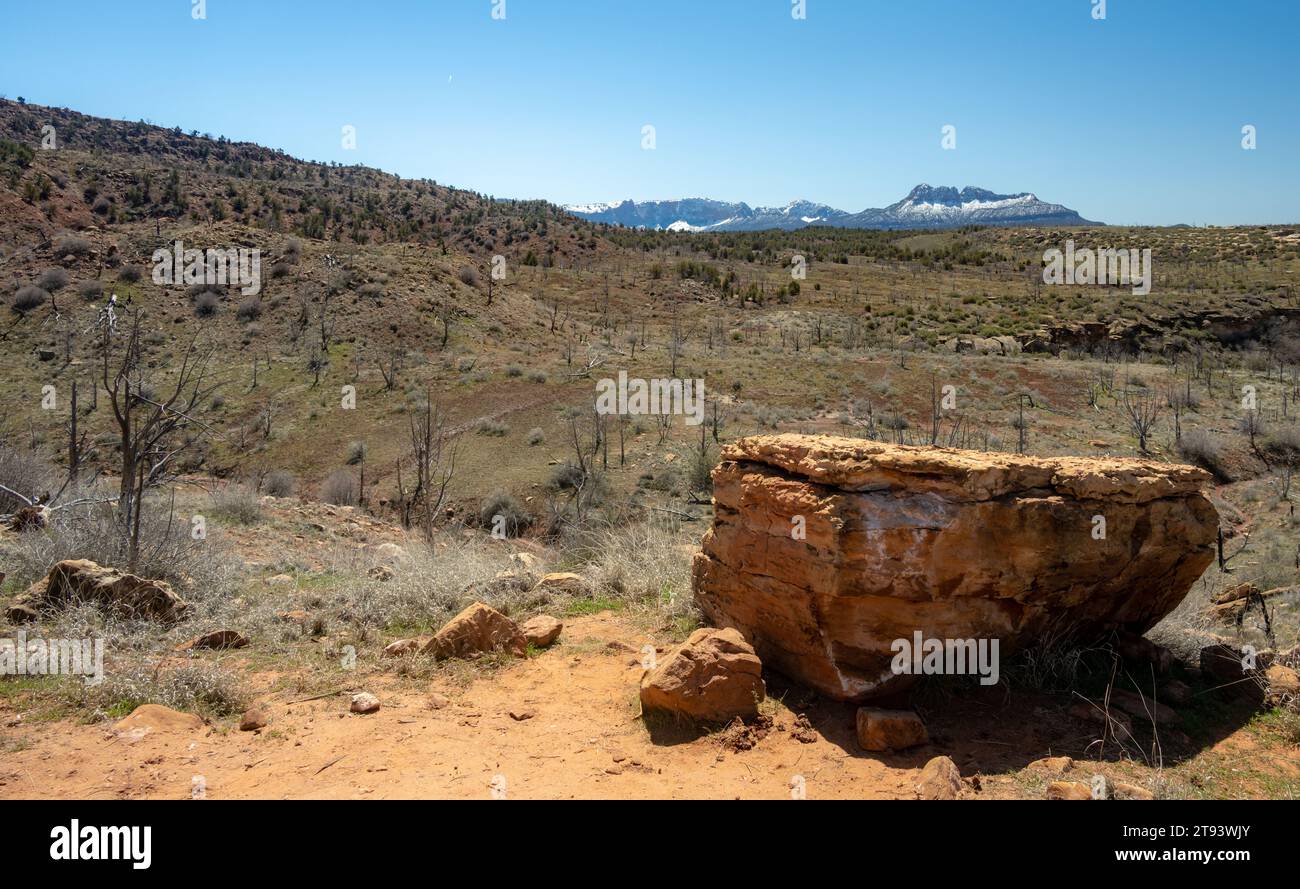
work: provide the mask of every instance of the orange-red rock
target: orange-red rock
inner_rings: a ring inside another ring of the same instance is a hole
[[[712,624],[739,629],[765,664],[840,700],[864,700],[902,690],[913,678],[892,672],[892,642],[921,631],[927,639],[999,639],[1003,658],[1047,632],[1075,634],[1084,640],[1116,628],[1140,634],[1175,607],[1212,559],[1218,516],[1202,489],[1211,478],[1199,468],[1117,458],[1041,458],[938,448],[898,446],[856,439],[786,434],[747,438],[726,446],[714,475],[715,521],[692,565],[696,600]],[[1095,535],[1097,515],[1105,517],[1105,538]]]

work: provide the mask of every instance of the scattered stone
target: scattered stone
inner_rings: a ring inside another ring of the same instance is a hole
[[[773,720],[765,715],[758,715],[748,724],[739,717],[734,718],[718,735],[719,742],[724,749],[737,753],[751,750],[768,735],[773,727]]]
[[[869,707],[862,707],[857,710],[856,725],[858,742],[862,749],[872,752],[895,752],[926,744],[929,740],[928,732],[919,716],[911,710],[893,710]]]
[[[1176,679],[1170,679],[1161,686],[1161,694],[1174,705],[1182,706],[1190,703],[1193,697],[1192,688],[1186,683]]]
[[[560,594],[576,597],[586,595],[589,591],[587,584],[582,576],[572,572],[558,572],[544,575],[537,583],[533,589],[534,593]]]
[[[1179,724],[1182,720],[1178,713],[1170,707],[1142,694],[1120,689],[1113,689],[1109,699],[1114,706],[1133,717],[1158,724],[1165,725]]]
[[[407,552],[400,546],[391,542],[385,542],[375,547],[374,552],[380,558],[388,560],[390,564],[398,563],[405,561],[409,558]]]
[[[1051,800],[1089,800],[1093,798],[1091,787],[1087,784],[1074,781],[1056,781],[1049,784],[1045,793],[1045,798]]]
[[[805,714],[798,714],[795,719],[791,732],[791,737],[803,744],[815,743],[818,739],[818,735]]]
[[[437,692],[431,692],[426,698],[428,705],[431,709],[438,710],[444,709],[450,705],[450,699],[443,695]]]
[[[122,617],[140,617],[173,622],[183,616],[189,607],[166,582],[146,579],[101,566],[90,560],[65,560],[55,564],[44,578],[33,584],[15,600],[9,611],[11,620],[80,602],[92,602],[105,607]]]
[[[916,679],[892,671],[894,639],[910,639],[919,625],[934,639],[998,638],[1003,659],[1040,638],[1049,627],[1087,642],[1118,628],[1141,635],[1174,608],[1213,558],[1219,516],[1201,489],[1211,484],[1210,474],[1194,467],[1110,457],[1039,457],[887,444],[859,439],[784,434],[751,437],[727,444],[714,474],[715,519],[692,566],[694,596],[709,621],[739,629],[766,664],[834,699],[862,701],[903,690]],[[1107,503],[1107,536],[1098,541],[1089,534],[1098,501]],[[790,534],[794,516],[805,517],[804,535]]]
[[[391,580],[396,576],[394,570],[385,565],[377,565],[371,567],[367,573],[369,578],[381,582],[387,582]]]
[[[23,506],[9,518],[8,527],[12,531],[20,533],[45,529],[48,525],[50,510],[45,506]]]
[[[1054,776],[1059,776],[1071,770],[1075,764],[1070,756],[1043,757],[1027,764],[1026,769],[1044,773]]]
[[[1085,701],[1078,701],[1068,709],[1069,715],[1100,727],[1107,737],[1113,737],[1121,742],[1133,739],[1133,726],[1129,716],[1115,707],[1107,711],[1100,705]]]
[[[311,619],[307,611],[299,610],[291,610],[277,613],[276,618],[283,622],[293,622],[304,623]]]
[[[351,697],[350,712],[357,714],[368,714],[376,712],[380,709],[381,705],[379,699],[373,694],[366,692],[360,692]]]
[[[1168,673],[1172,669],[1175,659],[1172,651],[1142,636],[1122,631],[1117,637],[1117,647],[1120,655],[1124,662],[1133,666],[1142,667],[1153,666],[1158,674]]]
[[[531,719],[536,715],[535,710],[528,708],[511,709],[508,714],[512,720],[519,721],[523,721]]]
[[[279,587],[294,586],[296,582],[294,576],[284,573],[271,576],[265,579],[265,584],[272,587]]]
[[[527,552],[520,552],[510,555],[511,561],[517,564],[525,570],[531,572],[536,570],[540,565],[540,559],[534,554]]]
[[[758,705],[765,697],[765,685],[761,675],[762,665],[752,648],[735,628],[717,629],[698,629],[680,646],[660,661],[656,668],[647,672],[641,679],[640,696],[643,711],[663,711],[703,723],[725,723],[735,718],[750,719],[756,717]]]
[[[192,733],[204,728],[203,720],[195,715],[181,712],[156,704],[145,704],[138,707],[129,715],[114,725],[118,731],[131,733],[140,736],[151,732],[166,733]]]
[[[415,639],[405,639],[392,642],[383,649],[382,658],[395,658],[413,654],[419,651],[421,642]]]
[[[1256,655],[1255,669],[1247,667],[1248,659],[1242,652],[1227,644],[1220,643],[1203,648],[1200,653],[1201,674],[1214,685],[1220,696],[1232,699],[1244,699],[1256,704],[1262,703],[1265,697],[1264,685],[1259,671],[1268,667],[1267,659],[1263,653]]]
[[[174,651],[179,652],[193,650],[219,650],[243,648],[250,644],[248,638],[237,631],[229,629],[222,629],[197,636],[175,647]]]
[[[528,644],[536,648],[546,648],[553,644],[559,636],[563,627],[562,622],[553,617],[545,615],[538,615],[528,620],[519,627]]]
[[[262,729],[269,723],[269,719],[263,710],[257,707],[253,707],[246,711],[241,718],[239,728],[242,731],[256,731]]]
[[[1156,797],[1153,792],[1140,786],[1125,782],[1115,782],[1113,786],[1113,797],[1117,799],[1140,800],[1152,800]]]
[[[920,800],[950,800],[957,799],[962,788],[961,774],[953,760],[946,756],[938,756],[930,760],[922,770],[915,789]]]
[[[1271,706],[1281,706],[1300,701],[1300,674],[1295,670],[1279,664],[1273,664],[1264,672],[1264,679],[1266,686],[1266,702]]]
[[[480,602],[475,602],[442,627],[430,642],[424,647],[424,652],[433,654],[439,660],[450,658],[467,658],[501,649],[518,656],[525,655],[527,642],[514,621],[492,608]]]

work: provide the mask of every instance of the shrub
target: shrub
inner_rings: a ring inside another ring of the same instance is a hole
[[[526,441],[529,446],[536,446],[542,444],[545,440],[544,431],[539,427],[535,427],[527,433]]]
[[[348,447],[348,452],[347,461],[348,465],[356,465],[364,462],[368,452],[367,444],[363,441],[358,440],[350,443]]]
[[[0,447],[0,484],[28,498],[33,498],[50,493],[57,487],[55,470],[50,464],[32,454],[5,447]],[[0,488],[0,513],[9,514],[28,504]]]
[[[483,501],[480,510],[480,520],[483,526],[493,531],[500,525],[507,537],[514,537],[531,525],[533,518],[515,497],[504,491],[497,491]]]
[[[46,291],[34,285],[27,285],[19,288],[10,304],[13,311],[18,314],[22,315],[39,307],[49,300],[50,296]]]
[[[210,291],[205,291],[197,296],[195,300],[195,313],[201,317],[210,317],[216,314],[220,302],[220,298],[217,294]]]
[[[480,423],[476,430],[478,434],[496,437],[503,437],[508,433],[509,427],[505,424],[499,421],[489,419]]]
[[[274,470],[267,475],[263,481],[263,489],[267,495],[281,498],[291,496],[297,488],[297,482],[295,476],[287,470]]]
[[[244,298],[238,305],[236,311],[236,316],[238,320],[247,322],[255,320],[260,317],[262,310],[262,303],[259,295],[253,295]]]
[[[212,492],[211,498],[213,503],[212,512],[216,516],[241,525],[254,525],[261,519],[262,513],[260,502],[256,492],[247,486],[239,483],[229,483]]]
[[[558,491],[574,490],[582,486],[586,477],[581,468],[569,460],[556,466],[552,473],[549,484],[552,489]]]
[[[142,277],[142,272],[137,266],[124,266],[118,273],[118,280],[125,283],[136,283],[140,281]]]
[[[1231,480],[1231,475],[1224,462],[1224,444],[1220,438],[1207,430],[1199,428],[1193,428],[1183,432],[1179,446],[1180,452],[1185,459],[1208,470],[1221,480],[1226,481]]]
[[[81,681],[70,681],[61,686],[67,705],[81,710],[90,711],[99,718],[112,719],[121,718],[143,704],[158,704],[172,709],[193,712],[206,717],[225,717],[242,711],[246,706],[246,698],[238,672],[204,660],[179,661],[164,668],[144,660],[117,668],[107,673],[103,682],[91,685]]]
[[[338,506],[354,506],[358,501],[359,495],[357,478],[349,471],[340,469],[330,474],[322,485],[320,491],[320,499],[327,503]]]
[[[81,256],[89,253],[91,249],[89,241],[78,236],[70,235],[65,235],[55,239],[54,244],[54,252],[56,256],[64,256],[68,255]]]
[[[41,288],[51,293],[55,293],[67,286],[69,282],[69,274],[62,268],[55,267],[46,270],[39,276],[36,283]]]
[[[460,281],[464,284],[471,287],[478,287],[479,283],[479,274],[477,269],[471,266],[465,266],[461,268],[458,276]]]
[[[78,286],[78,292],[81,298],[87,301],[97,301],[101,299],[103,295],[103,284],[98,280],[84,280]]]

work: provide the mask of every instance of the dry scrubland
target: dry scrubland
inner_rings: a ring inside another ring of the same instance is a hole
[[[485,794],[495,758],[512,758],[536,795],[783,795],[791,768],[810,774],[810,795],[909,796],[921,758],[863,756],[852,740],[852,710],[771,678],[768,714],[781,732],[740,739],[734,729],[656,746],[637,717],[638,649],[679,643],[697,624],[688,565],[711,516],[709,475],[721,444],[759,431],[796,431],[1043,455],[1136,455],[1200,465],[1213,472],[1227,565],[1210,567],[1179,608],[1148,635],[1188,661],[1211,639],[1285,650],[1300,636],[1300,543],[1290,474],[1300,456],[1300,231],[1284,228],[977,230],[922,234],[825,230],[703,236],[611,230],[572,219],[541,203],[511,203],[367,170],[309,164],[258,147],[0,101],[0,404],[0,484],[28,496],[61,492],[49,529],[0,533],[2,593],[15,596],[63,557],[123,567],[130,554],[105,498],[119,493],[122,454],[93,325],[105,294],[118,293],[123,331],[140,319],[139,371],[149,392],[168,394],[191,347],[212,383],[168,440],[174,461],[145,494],[136,573],[166,580],[193,606],[180,624],[120,620],[83,605],[27,628],[48,637],[106,637],[109,663],[104,685],[32,678],[0,680],[0,793],[31,796],[20,775],[39,768],[50,793],[188,795],[183,751],[162,750],[151,765],[111,762],[83,785],[57,763],[103,754],[104,725],[151,701],[210,719],[214,757],[239,763],[223,781],[229,795]],[[1042,796],[1048,754],[1170,796],[1296,796],[1300,791],[1300,726],[1293,705],[1257,710],[1221,698],[1190,669],[1177,668],[1193,691],[1174,726],[1136,722],[1128,743],[1100,743],[1097,728],[1068,715],[1072,703],[1112,686],[1153,688],[1153,677],[1114,671],[1115,657],[1047,643],[1007,666],[995,694],[962,681],[926,682],[914,696],[938,751],[954,756],[973,796]],[[392,641],[427,636],[474,599],[521,618],[545,612],[566,620],[558,648],[472,662],[381,657]],[[592,416],[595,380],[625,369],[631,377],[703,378],[709,396],[704,427]],[[1041,253],[1070,239],[1087,246],[1151,247],[1155,262],[1154,292],[1041,284]],[[253,246],[262,250],[263,291],[154,286],[149,256],[178,239],[193,247]],[[379,763],[311,770],[382,731],[417,737],[466,779],[447,783]],[[180,642],[222,627],[240,630],[252,643],[235,651],[174,652]],[[1269,596],[1228,620],[1209,613],[1211,599],[1247,581]],[[342,692],[366,688],[385,698],[384,723],[345,718]],[[70,394],[77,383],[78,482],[68,487]],[[571,570],[582,583],[537,594],[528,579]],[[257,736],[235,728],[250,705],[274,714]],[[433,445],[425,494],[415,494],[420,444]],[[63,148],[36,151],[43,123],[55,123]],[[505,514],[511,539],[492,540],[487,524]],[[956,407],[936,411],[942,387],[955,386]],[[189,537],[194,514],[208,519],[206,540]],[[41,410],[42,386],[55,386],[57,409]],[[506,279],[491,279],[492,256],[506,256]],[[808,258],[807,278],[791,278],[795,255]],[[341,408],[342,387],[355,386],[355,410]],[[1243,386],[1254,386],[1257,410],[1243,410]],[[24,504],[0,490],[0,514]],[[350,645],[356,669],[339,667]]]

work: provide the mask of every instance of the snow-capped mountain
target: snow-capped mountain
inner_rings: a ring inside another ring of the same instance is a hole
[[[923,183],[912,190],[904,199],[884,208],[851,213],[825,205],[799,200],[778,209],[702,199],[638,202],[626,200],[610,204],[569,205],[564,209],[590,221],[642,228],[697,232],[716,231],[754,231],[775,228],[789,230],[815,225],[854,228],[893,229],[953,228],[968,225],[1095,225],[1063,205],[1046,203],[1029,193],[1003,195],[979,188],[932,187]]]

